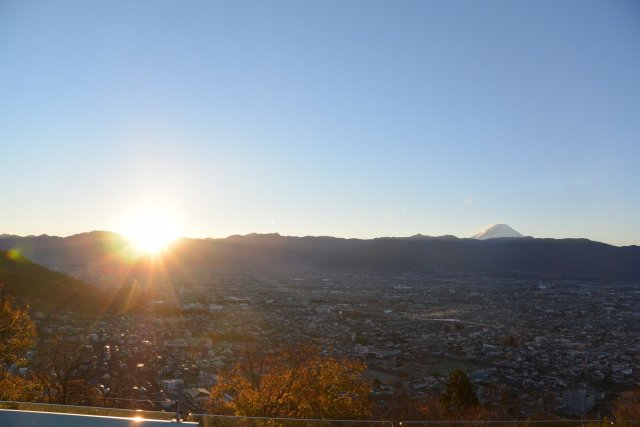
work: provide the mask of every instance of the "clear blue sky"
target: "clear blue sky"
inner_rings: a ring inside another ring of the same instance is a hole
[[[454,234],[465,237],[492,223],[503,221],[524,234],[540,237],[584,237],[620,245],[640,243],[640,4],[636,1],[226,1],[58,1],[0,0],[0,233],[68,235],[95,229],[114,229],[122,214],[151,207],[168,211],[184,235],[219,237],[252,232],[359,237]]]

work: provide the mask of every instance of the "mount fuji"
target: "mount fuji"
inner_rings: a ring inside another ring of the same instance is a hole
[[[505,224],[496,224],[482,230],[478,233],[473,236],[472,238],[480,240],[484,240],[496,238],[513,238],[524,237],[522,234]]]

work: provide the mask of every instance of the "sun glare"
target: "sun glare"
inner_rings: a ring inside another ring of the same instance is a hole
[[[157,212],[150,212],[137,215],[129,219],[124,229],[124,234],[131,242],[139,252],[152,255],[157,255],[166,249],[173,241],[179,237],[177,228],[174,222],[166,216]]]

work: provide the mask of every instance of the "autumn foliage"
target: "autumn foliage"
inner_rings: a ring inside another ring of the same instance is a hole
[[[327,357],[310,348],[306,347],[272,354],[266,354],[255,349],[246,348],[237,363],[229,370],[222,373],[212,391],[208,409],[210,413],[252,416],[340,419],[368,419],[372,413],[372,403],[370,399],[370,386],[361,378],[366,366],[363,362],[343,358]]]
[[[40,394],[41,390],[37,383],[10,373],[10,368],[22,366],[26,363],[27,352],[33,347],[36,334],[36,328],[29,318],[28,311],[16,305],[13,297],[7,294],[4,290],[2,283],[0,283],[0,400],[26,401],[35,400]]]
[[[640,389],[624,392],[616,401],[614,405],[614,412],[618,420],[640,420]]]
[[[38,382],[30,379],[24,378],[19,375],[6,374],[4,377],[0,379],[0,400],[7,401],[29,402],[38,400],[42,394],[42,387]]]
[[[4,376],[12,365],[21,366],[26,362],[26,356],[27,352],[34,344],[34,340],[36,336],[36,328],[29,318],[28,311],[17,306],[13,297],[5,293],[2,283],[0,283],[0,377]]]

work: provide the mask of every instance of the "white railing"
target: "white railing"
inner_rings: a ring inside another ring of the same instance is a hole
[[[197,422],[201,427],[430,427],[434,426],[443,427],[494,427],[598,427],[623,426],[640,427],[640,420],[590,419],[579,420],[569,419],[541,420],[464,420],[450,421],[446,420],[424,421],[351,420],[331,419],[281,418],[202,414],[189,414],[179,414],[181,421]],[[63,414],[86,415],[109,417],[124,417],[149,420],[160,420],[177,422],[177,412],[170,412],[69,405],[24,402],[0,401],[0,409],[10,409],[24,411],[50,412]]]

